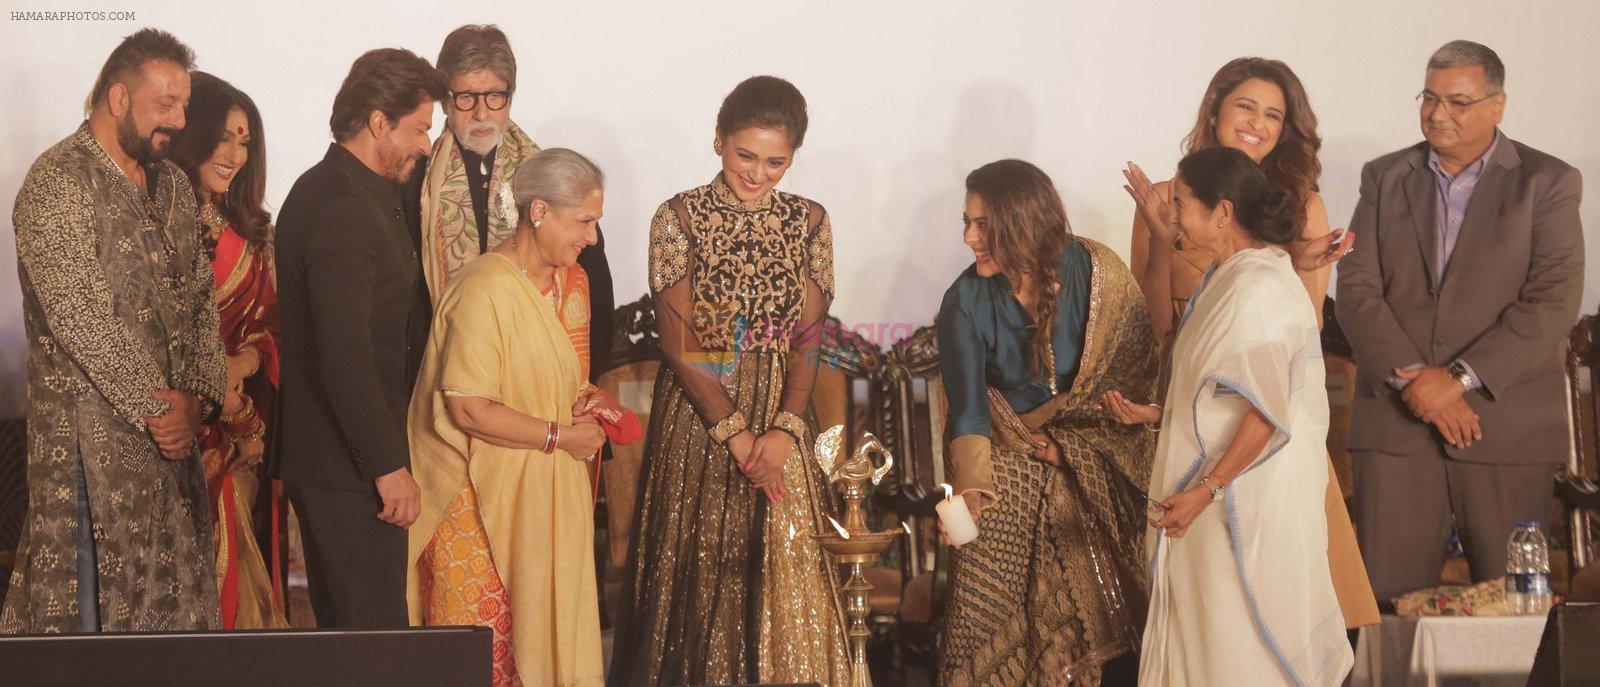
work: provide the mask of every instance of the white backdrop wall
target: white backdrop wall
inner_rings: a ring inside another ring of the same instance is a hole
[[[1600,51],[1592,35],[1600,23],[1600,3],[1584,0],[1508,3],[1501,0],[1269,2],[1228,0],[1145,2],[897,0],[734,3],[687,0],[660,3],[562,2],[251,1],[228,2],[118,1],[134,21],[34,21],[13,12],[49,9],[46,2],[8,0],[0,37],[6,107],[0,141],[0,397],[0,416],[23,412],[26,355],[10,215],[16,191],[32,159],[79,124],[83,100],[105,56],[120,37],[146,25],[166,28],[194,48],[200,66],[250,93],[263,111],[269,152],[268,203],[276,210],[295,178],[324,154],[330,103],[353,58],[373,47],[405,47],[433,60],[447,31],[463,23],[495,22],[508,32],[519,59],[519,84],[512,115],[542,146],[568,146],[593,157],[609,174],[605,227],[619,301],[628,302],[645,291],[646,231],[650,214],[669,194],[708,181],[718,168],[711,151],[715,111],[726,92],[743,77],[766,72],[792,79],[809,98],[812,128],[782,188],[817,199],[832,212],[838,258],[835,315],[881,341],[931,321],[944,288],[971,260],[959,237],[963,178],[974,166],[1003,157],[1028,158],[1050,173],[1063,193],[1075,231],[1126,252],[1132,208],[1118,173],[1127,159],[1142,163],[1154,175],[1169,175],[1210,74],[1230,57],[1256,55],[1285,59],[1302,78],[1321,124],[1324,195],[1334,226],[1344,226],[1354,206],[1361,162],[1420,139],[1415,102],[1428,53],[1451,38],[1469,38],[1491,45],[1508,65],[1506,133],[1588,171],[1583,219],[1595,227],[1600,141],[1592,130],[1600,97]],[[1590,242],[1584,311],[1600,302],[1596,244]]]

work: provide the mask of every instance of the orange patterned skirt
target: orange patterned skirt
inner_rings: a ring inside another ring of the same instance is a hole
[[[512,617],[509,595],[494,566],[486,531],[479,515],[476,495],[469,481],[461,490],[450,506],[417,564],[424,625],[476,625],[492,628],[493,684],[497,687],[518,686],[522,684],[517,672],[512,637]]]

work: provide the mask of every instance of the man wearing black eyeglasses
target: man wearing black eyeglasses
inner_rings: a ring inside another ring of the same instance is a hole
[[[1384,599],[1437,584],[1452,526],[1459,532],[1475,582],[1495,579],[1505,573],[1506,541],[1518,521],[1541,519],[1548,501],[1552,477],[1568,451],[1562,342],[1576,318],[1584,273],[1578,169],[1506,136],[1498,128],[1505,110],[1504,66],[1491,48],[1468,41],[1454,41],[1438,49],[1429,60],[1419,113],[1424,142],[1373,160],[1363,169],[1359,202],[1349,229],[1363,238],[1338,267],[1337,312],[1354,350],[1359,376],[1349,443],[1354,459],[1358,535],[1376,597]]]
[[[414,218],[429,300],[437,304],[454,271],[510,236],[517,224],[509,183],[519,166],[540,149],[510,118],[510,107],[516,88],[516,60],[506,35],[494,25],[465,25],[451,32],[445,40],[436,63],[450,85],[451,98],[442,103],[448,124],[433,146],[423,177],[413,180],[418,204]],[[614,299],[603,233],[596,244],[581,252],[577,263],[588,273],[590,298],[589,331],[592,379],[604,368],[602,358],[611,340],[611,319]],[[425,331],[416,334],[425,341]]]

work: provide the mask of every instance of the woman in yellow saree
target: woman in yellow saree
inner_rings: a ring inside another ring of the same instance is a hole
[[[581,249],[594,243],[603,201],[603,175],[590,161],[567,149],[543,150],[521,166],[511,182],[520,222],[509,240],[460,269],[441,299],[409,417],[413,470],[423,495],[421,516],[409,530],[408,603],[413,625],[486,625],[494,630],[493,660],[495,685],[599,685],[603,676],[593,545],[589,467],[606,438],[586,382],[586,371],[558,307],[568,303],[561,289],[580,283],[570,276]]]

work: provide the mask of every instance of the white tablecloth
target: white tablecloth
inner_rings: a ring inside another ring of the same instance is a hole
[[[1354,687],[1523,687],[1531,670],[1546,620],[1544,616],[1488,617],[1438,617],[1407,619],[1385,614],[1380,625],[1362,628],[1356,650],[1356,663],[1350,684]]]

